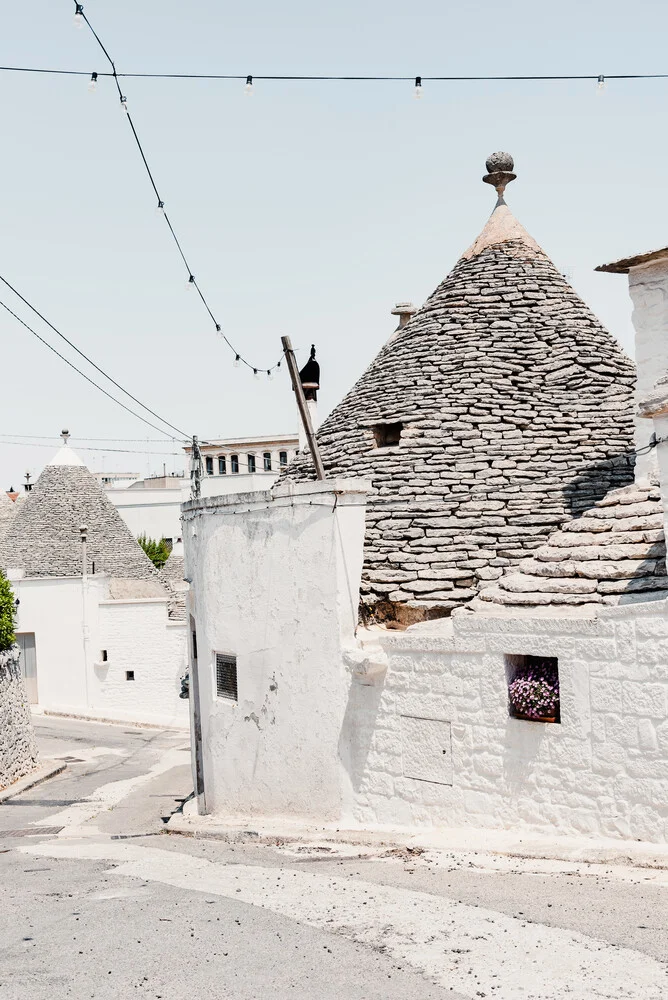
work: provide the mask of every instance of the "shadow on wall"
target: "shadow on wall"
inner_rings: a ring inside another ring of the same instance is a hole
[[[635,456],[620,455],[615,458],[590,466],[580,472],[564,488],[565,503],[573,517],[577,517],[600,500],[611,490],[630,485],[634,480]]]
[[[339,757],[349,777],[350,783],[355,793],[359,793],[364,776],[368,771],[367,761],[376,729],[376,722],[386,680],[367,685],[359,683],[355,679],[351,679],[346,707],[340,733],[338,749]]]

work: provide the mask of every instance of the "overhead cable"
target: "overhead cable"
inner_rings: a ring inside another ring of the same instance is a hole
[[[81,451],[111,453],[136,454],[145,455],[149,454],[153,457],[179,457],[184,458],[184,452],[160,452],[137,449],[124,449],[103,447],[97,448],[77,445],[76,450]],[[43,443],[9,440],[4,440],[0,439],[0,447],[7,445],[11,446],[47,448],[54,448],[54,441],[50,444]]]
[[[174,440],[174,437],[160,427],[149,421],[144,417],[115,397],[73,364],[70,360],[60,353],[12,310],[0,299],[0,306],[4,309],[26,329],[58,357],[87,381],[111,400],[116,403],[129,413],[169,439]]]
[[[589,81],[598,82],[603,75],[604,80],[639,80],[668,78],[668,73],[590,74],[571,74],[455,75],[346,75],[313,75],[312,74],[250,74],[251,81],[298,82],[414,82],[417,78],[424,82],[530,82]],[[249,74],[182,73],[170,72],[100,72],[95,73],[96,78],[186,80],[233,81],[248,82]],[[0,71],[54,75],[91,77],[90,70],[82,70],[19,66],[0,66]],[[86,22],[90,26],[88,19],[84,15]]]
[[[59,330],[35,307],[5,278],[0,273],[0,280],[8,288],[36,315],[55,333],[89,364],[117,388],[141,407],[177,433],[181,437],[188,438],[189,436],[144,404],[109,375],[93,361]],[[154,425],[149,423],[149,426],[153,427],[163,433],[168,437],[173,437],[173,435],[169,435],[160,428],[155,428]],[[22,324],[30,330],[27,324]],[[18,321],[24,323],[17,316]],[[10,312],[7,306],[3,306]]]
[[[84,12],[83,5],[75,1],[75,18],[86,24],[111,67],[111,72],[105,74],[95,73],[91,79],[96,83],[98,76],[108,76],[113,79],[119,96],[121,109],[125,114],[135,142],[157,201],[156,207],[161,213],[187,272],[187,287],[195,289],[216,331],[234,354],[236,365],[243,364],[251,370],[256,377],[265,374],[271,379],[273,371],[281,367],[281,358],[270,367],[256,366],[242,356],[223,331],[220,323],[216,317],[209,302],[197,281],[185,252],[172,223],[141,142],[128,106],[126,97],[121,88],[119,81],[121,74],[117,73],[114,61]]]

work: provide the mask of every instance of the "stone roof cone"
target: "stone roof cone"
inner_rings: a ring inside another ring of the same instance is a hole
[[[63,432],[64,445],[42,472],[32,490],[27,493],[0,542],[0,567],[24,569],[26,577],[80,576],[82,571],[80,526],[88,527],[87,558],[90,573],[94,562],[96,574],[106,574],[115,579],[150,581],[150,589],[159,594],[164,593],[157,572],[100,486],[79,457],[67,444],[67,432]]]
[[[625,454],[633,448],[632,396],[635,366],[510,211],[503,198],[506,185],[515,178],[512,157],[501,152],[488,159],[485,181],[497,189],[498,203],[482,232],[426,302],[382,349],[361,378],[320,427],[317,436],[327,476],[366,476],[374,483],[367,510],[363,598],[377,616],[409,621],[442,615],[471,600],[481,586],[531,554],[544,535],[600,500],[612,486],[621,487],[633,480],[633,469]],[[310,457],[302,453],[286,473],[294,479],[312,475]]]

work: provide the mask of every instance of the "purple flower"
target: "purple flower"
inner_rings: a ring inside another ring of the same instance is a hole
[[[559,684],[556,660],[536,657],[527,657],[528,663],[517,668],[508,689],[511,706],[517,714],[533,719],[555,717],[559,710]]]

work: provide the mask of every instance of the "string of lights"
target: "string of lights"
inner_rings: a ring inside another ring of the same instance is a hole
[[[110,399],[129,413],[169,439],[174,440],[174,436],[151,422],[118,399],[92,379],[63,355],[59,352],[0,299],[0,306],[51,351],[88,382]],[[183,434],[184,439],[189,436]],[[179,431],[180,436],[183,433]]]
[[[585,74],[552,74],[472,75],[359,75],[257,74],[177,73],[173,72],[93,72],[82,70],[19,66],[0,66],[0,71],[35,74],[90,77],[90,83],[97,83],[99,78],[133,79],[193,80],[214,81],[236,81],[245,82],[244,91],[252,94],[255,81],[286,82],[411,82],[419,86],[426,82],[432,83],[465,82],[534,82],[589,81],[597,83],[615,80],[647,80],[668,78],[667,73]],[[82,9],[82,18],[87,21]]]
[[[141,142],[119,80],[122,75],[117,72],[114,61],[86,15],[82,4],[75,1],[75,24],[80,27],[86,24],[109,64],[112,71],[104,74],[94,72],[91,76],[89,87],[94,89],[100,76],[107,76],[113,79],[120,101],[121,110],[125,115],[157,201],[156,208],[163,217],[173,241],[187,272],[186,287],[196,291],[216,331],[234,354],[234,364],[237,368],[242,364],[252,371],[256,378],[265,373],[270,380],[273,376],[273,372],[281,367],[281,358],[273,365],[267,368],[257,366],[248,361],[229,340],[196,278],[170,217]],[[252,78],[248,78],[252,87]]]
[[[40,319],[81,357],[105,378],[117,388],[146,411],[176,432],[181,437],[189,437],[186,434],[143,403],[122,386],[94,362],[60,331],[5,278],[0,273],[0,281],[8,288]],[[154,428],[165,434],[160,428]],[[22,324],[30,330],[27,324]],[[10,312],[7,306],[3,306]],[[174,435],[165,435],[169,437]],[[148,424],[153,427],[153,424]]]

